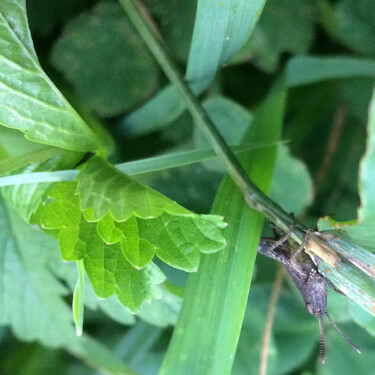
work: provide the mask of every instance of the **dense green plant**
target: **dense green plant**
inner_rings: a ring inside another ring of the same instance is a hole
[[[203,134],[200,127],[208,115],[258,187],[305,224],[342,233],[340,243],[327,242],[342,257],[334,267],[328,260],[319,262],[320,271],[349,298],[330,291],[328,306],[331,315],[362,351],[361,357],[350,349],[334,330],[327,330],[327,364],[318,364],[318,322],[306,312],[296,288],[285,278],[276,308],[267,361],[267,374],[315,373],[324,374],[369,373],[373,367],[374,306],[375,174],[375,97],[371,98],[375,71],[375,18],[371,1],[256,0],[220,1],[145,0],[143,5],[156,21],[163,42],[160,47],[147,30],[147,21],[130,0],[110,1],[81,0],[74,1],[3,0],[0,4],[0,325],[1,372],[5,374],[61,373],[152,374],[254,374],[259,372],[262,339],[277,264],[256,254],[260,235],[272,235],[261,213],[249,208],[231,176],[232,166],[214,158],[211,133]],[[286,230],[275,205],[267,214]],[[186,91],[178,69],[186,67],[185,78],[194,95]],[[214,145],[215,152],[223,156],[221,148]]]

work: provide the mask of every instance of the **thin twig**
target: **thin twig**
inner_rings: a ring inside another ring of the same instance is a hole
[[[284,272],[284,268],[282,264],[279,264],[278,267],[273,286],[270,299],[269,308],[267,314],[266,323],[264,331],[262,343],[260,360],[259,375],[266,375],[268,357],[269,353],[269,345],[273,323],[275,312],[276,306],[282,283]]]

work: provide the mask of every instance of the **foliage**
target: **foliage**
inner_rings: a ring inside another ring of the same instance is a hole
[[[258,373],[261,344],[276,264],[260,255],[254,263],[260,234],[273,236],[260,214],[249,209],[219,160],[211,160],[210,144],[197,127],[177,89],[167,81],[122,8],[128,0],[78,0],[74,2],[22,0],[0,1],[0,187],[0,372],[6,374],[74,373],[139,374],[236,374]],[[296,288],[285,279],[277,303],[270,343],[267,374],[317,373],[368,374],[373,366],[374,307],[375,147],[375,99],[373,91],[375,73],[374,12],[371,0],[312,0],[164,1],[144,0],[145,11],[155,20],[162,39],[175,58],[193,92],[200,97],[203,107],[255,182],[288,212],[293,212],[303,223],[339,234],[342,239],[331,244],[345,260],[337,269],[321,262],[322,272],[353,301],[330,291],[327,309],[334,320],[363,352],[361,359],[334,330],[327,330],[327,364],[318,364],[318,322],[306,312]],[[32,183],[25,183],[32,173]]]

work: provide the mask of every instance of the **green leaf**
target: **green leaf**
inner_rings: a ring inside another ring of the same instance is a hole
[[[314,26],[315,14],[314,3],[310,0],[268,0],[261,18],[254,31],[252,36],[241,51],[231,60],[232,62],[251,61],[260,68],[268,72],[274,71],[277,67],[279,60],[283,53],[298,54],[306,53],[310,48],[314,38],[315,24]],[[298,30],[298,32],[291,33],[291,30]]]
[[[306,57],[297,57],[290,60],[287,65],[286,72],[286,78],[288,87],[292,87],[320,82],[329,79],[341,79],[359,77],[375,77],[375,60],[341,56],[317,57],[308,56]]]
[[[9,186],[1,188],[1,192],[7,203],[15,208],[20,216],[27,222],[29,222],[31,217],[36,211],[40,204],[47,199],[48,193],[52,185],[49,183],[35,183],[31,184],[21,184],[14,186]],[[53,170],[57,170],[73,166],[82,156],[80,153],[68,152],[63,153],[43,162],[32,164],[20,170],[25,173]]]
[[[33,50],[29,33],[27,28],[24,1],[20,2],[21,7],[17,6],[16,2],[8,0],[0,6],[0,43],[8,48],[1,48],[0,71],[0,95],[5,98],[0,108],[0,124],[13,129],[21,130],[29,140],[50,145],[77,151],[96,151],[99,146],[99,140],[78,115],[49,79],[41,68]]]
[[[0,163],[0,175],[5,173],[15,171],[13,170],[19,169],[28,165],[29,164],[33,164],[46,161],[51,158],[64,152],[63,150],[51,147],[47,147],[40,150],[35,151],[31,152],[21,155],[10,158],[8,158]]]
[[[224,214],[229,225],[225,232],[228,245],[224,250],[216,254],[202,257],[201,265],[198,272],[190,275],[180,315],[160,373],[165,374],[187,373],[192,374],[230,374],[232,366],[245,310],[259,238],[263,220],[261,215],[247,206],[240,192],[231,179],[227,177],[222,184],[215,201],[212,212]],[[282,85],[274,89],[263,105],[244,141],[274,141],[279,139],[285,100],[285,91]],[[258,186],[266,191],[270,187],[276,149],[254,151],[241,158],[242,164]]]
[[[99,4],[91,11],[80,15],[68,23],[64,33],[55,45],[52,55],[53,64],[61,71],[76,90],[78,94],[88,107],[103,116],[112,116],[132,108],[149,95],[156,85],[158,74],[157,66],[141,40],[134,31],[119,5],[115,3],[104,2]]]
[[[76,328],[76,332],[77,336],[81,336],[83,331],[84,311],[84,296],[85,298],[84,291],[84,266],[82,261],[77,261],[78,275],[78,280],[74,291],[73,298],[73,315]]]
[[[375,92],[373,92],[373,96],[370,103],[366,152],[360,164],[359,191],[361,202],[361,206],[358,210],[358,217],[356,222],[347,223],[345,222],[340,223],[331,218],[326,218],[319,220],[318,224],[320,230],[333,229],[343,231],[356,243],[370,249],[374,247],[375,239],[375,181],[374,177],[375,173]]]
[[[160,296],[160,290],[157,285],[164,281],[165,277],[151,261],[155,254],[162,260],[174,267],[188,271],[196,270],[199,263],[199,253],[211,253],[222,249],[225,244],[220,228],[225,226],[221,217],[210,215],[197,215],[187,210],[155,191],[137,182],[117,170],[100,158],[94,157],[88,161],[78,176],[78,187],[76,182],[60,183],[49,194],[55,200],[44,209],[41,221],[42,226],[47,229],[59,229],[59,244],[63,259],[70,261],[83,259],[86,271],[96,294],[103,299],[115,294],[122,304],[136,312],[143,301]]]
[[[145,219],[158,217],[164,212],[174,215],[191,215],[190,212],[157,192],[141,184],[124,174],[120,172],[100,158],[96,157],[89,160],[77,177],[78,181],[77,193],[81,195],[81,208],[84,212],[92,208],[92,220],[97,221],[101,219],[109,212],[116,221],[127,221],[132,215]]]
[[[33,57],[36,59],[37,58],[31,37],[30,31],[28,26],[28,22],[26,12],[26,0],[3,0],[0,4],[0,13],[5,17],[6,21],[14,32],[19,40]]]
[[[41,231],[25,223],[13,212],[0,201],[0,268],[1,272],[0,293],[0,320],[1,324],[9,325],[16,336],[25,341],[39,340],[43,345],[55,347],[63,345],[75,337],[71,312],[63,299],[67,292],[66,288],[55,278],[48,267],[49,261],[57,256],[55,240]]]
[[[197,95],[206,89],[211,82],[217,70],[236,53],[241,49],[249,37],[262,12],[266,0],[259,0],[249,1],[245,0],[233,1],[199,0],[197,9],[192,42],[190,48],[189,58],[186,73],[186,80],[190,82],[192,89]],[[161,127],[177,118],[185,110],[185,105],[176,88],[169,86],[164,89],[154,98],[145,105],[124,119],[121,125],[127,131],[139,134]]]

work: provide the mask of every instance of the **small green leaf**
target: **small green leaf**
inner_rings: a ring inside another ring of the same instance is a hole
[[[78,275],[78,280],[74,291],[73,298],[73,315],[76,328],[76,332],[77,336],[81,336],[83,331],[84,309],[84,271],[85,273],[83,262],[81,261],[77,261]]]
[[[76,151],[96,151],[99,147],[99,140],[79,116],[53,84],[43,71],[35,55],[27,27],[24,0],[18,8],[15,2],[9,0],[0,5],[0,43],[8,48],[1,48],[0,71],[0,96],[7,98],[2,103],[0,111],[0,124],[10,128],[21,130],[29,140]]]

